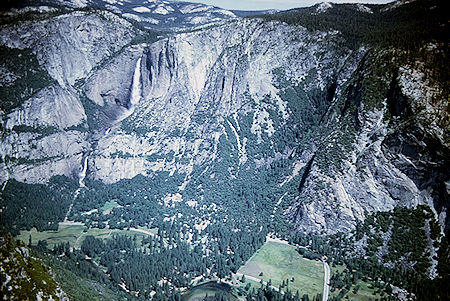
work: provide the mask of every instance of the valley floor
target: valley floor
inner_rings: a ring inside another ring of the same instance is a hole
[[[258,288],[262,285],[267,286],[283,294],[289,291],[293,294],[299,292],[299,296],[306,294],[313,296],[322,295],[323,300],[328,300],[329,296],[336,296],[341,292],[337,290],[330,290],[330,278],[332,274],[343,271],[346,267],[333,265],[331,269],[325,261],[312,260],[304,258],[298,251],[298,246],[290,245],[287,241],[268,235],[266,243],[234,274],[232,278],[219,280],[234,287],[235,295],[241,294],[247,289]],[[45,241],[49,250],[61,243],[69,243],[71,247],[79,249],[85,238],[90,235],[103,240],[113,239],[113,235],[124,235],[130,237],[135,237],[138,243],[149,237],[158,238],[158,229],[134,228],[121,230],[117,229],[108,229],[88,228],[81,223],[67,221],[60,223],[58,231],[47,231],[39,232],[34,228],[29,231],[22,231],[16,238],[28,244],[31,236],[32,245],[36,245],[40,241]],[[380,296],[375,294],[375,290],[369,282],[357,281],[358,290],[353,290],[347,293],[352,298],[360,300],[373,300]],[[191,283],[197,287],[203,285],[209,281],[218,279],[199,277],[194,278]],[[202,295],[203,290],[196,290],[195,296]]]
[[[295,294],[299,290],[300,296],[307,294],[311,296],[315,296],[323,291],[323,277],[324,271],[321,263],[317,261],[305,259],[297,252],[296,247],[283,243],[272,241],[268,241],[246,264],[239,269],[238,275],[244,275],[250,279],[258,281],[262,280],[270,284],[276,288],[281,288],[281,292],[289,290]]]

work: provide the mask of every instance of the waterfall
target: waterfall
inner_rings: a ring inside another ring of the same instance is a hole
[[[131,93],[129,101],[127,105],[127,108],[123,111],[121,115],[118,116],[114,123],[118,123],[120,122],[129,116],[134,112],[135,108],[139,103],[141,99],[142,90],[141,79],[141,62],[142,58],[139,58],[136,63],[131,87]],[[110,129],[106,129],[105,136],[109,133]]]
[[[135,69],[133,77],[132,87],[130,100],[129,105],[130,103],[129,109],[133,110],[135,105],[139,103],[141,96],[141,58],[140,57],[136,63]]]
[[[80,187],[85,187],[84,180],[86,176],[88,165],[88,156],[86,156],[84,160],[84,162],[82,170],[79,175],[79,183]]]
[[[119,122],[132,114],[135,108],[139,103],[141,98],[142,91],[141,78],[141,62],[142,58],[139,58],[136,63],[131,89],[131,93],[128,105],[128,107],[122,115],[117,118],[116,123]],[[79,178],[78,182],[80,187],[76,190],[72,204],[70,205],[64,221],[66,223],[70,222],[68,219],[74,203],[82,188],[86,187],[84,181],[86,177],[88,166],[88,160],[89,158],[87,154],[83,161],[83,165],[82,169],[79,174]],[[104,133],[104,135],[108,135],[112,129],[109,126]]]

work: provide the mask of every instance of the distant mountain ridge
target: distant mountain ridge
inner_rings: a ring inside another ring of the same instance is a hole
[[[232,11],[204,4],[176,1],[154,0],[74,0],[67,1],[55,0],[49,0],[33,1],[24,0],[10,3],[9,8],[22,8],[22,12],[27,7],[41,7],[41,9],[51,9],[51,7],[71,7],[75,8],[92,7],[109,10],[123,17],[137,22],[147,28],[163,30],[182,30],[190,28],[199,27],[209,24],[220,22],[232,19],[238,17]],[[8,2],[2,5],[8,7]]]

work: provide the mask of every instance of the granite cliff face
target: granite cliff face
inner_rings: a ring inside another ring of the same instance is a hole
[[[6,52],[9,48],[32,49],[32,54],[53,80],[49,86],[45,87],[11,111],[2,113],[3,136],[2,141],[2,182],[11,176],[19,180],[31,183],[46,182],[51,176],[62,174],[75,176],[82,161],[83,154],[89,149],[85,110],[76,90],[77,81],[81,82],[93,68],[101,65],[102,61],[113,55],[124,47],[139,33],[126,21],[106,12],[91,12],[76,11],[69,13],[43,19],[35,22],[30,21],[3,27],[0,34]],[[4,72],[14,74],[15,70],[4,70]]]
[[[411,207],[426,203],[436,210],[443,225],[448,225],[449,175],[448,105],[443,101],[440,83],[426,79],[426,68],[392,59],[390,51],[363,47],[352,50],[337,31],[311,31],[302,27],[258,20],[237,19],[208,29],[172,35],[153,43],[132,43],[143,32],[110,12],[73,11],[31,22],[3,26],[0,31],[1,44],[11,48],[30,48],[38,61],[54,81],[11,110],[2,112],[1,183],[11,178],[30,183],[46,183],[53,175],[65,175],[76,179],[88,177],[108,184],[140,175],[151,177],[177,177],[181,179],[172,192],[183,194],[194,187],[195,177],[202,175],[214,180],[219,175],[235,178],[244,171],[251,172],[279,168],[278,181],[274,188],[282,196],[274,202],[273,212],[290,221],[300,232],[320,231],[333,232],[350,229],[368,213],[393,209],[397,206]],[[13,70],[1,70],[12,78]]]
[[[351,53],[343,53],[333,45],[333,40],[340,40],[334,33],[321,33],[311,34],[302,29],[275,24],[264,24],[259,21],[244,21],[232,23],[203,32],[178,35],[151,45],[144,50],[139,68],[142,72],[142,91],[141,98],[132,115],[122,122],[121,127],[114,128],[100,139],[92,160],[95,167],[95,177],[110,183],[125,177],[133,177],[138,174],[147,174],[159,170],[191,174],[194,166],[202,165],[216,156],[220,138],[223,134],[238,149],[239,165],[249,160],[246,148],[263,148],[262,139],[268,139],[276,132],[287,126],[291,113],[287,102],[278,95],[276,75],[284,78],[286,73],[305,89],[323,90],[327,84],[324,80],[337,72],[337,68],[344,65]],[[88,89],[87,95],[108,95],[110,78],[106,76],[93,77],[94,82],[87,82],[88,87],[102,87],[103,91]],[[318,82],[301,81],[313,70],[324,75]],[[261,161],[264,165],[267,157],[278,155],[270,147],[264,151]],[[327,47],[330,51],[320,60],[314,56],[321,47]],[[242,135],[240,125],[244,118],[248,118],[245,131],[253,136]],[[285,36],[295,36],[299,40],[282,43]],[[147,159],[152,156],[161,156],[157,161]],[[108,97],[97,98],[101,105]],[[283,149],[282,157],[293,149]],[[271,119],[270,114],[276,115],[277,121]],[[171,152],[173,160],[166,159]]]
[[[358,106],[351,119],[354,127],[352,148],[345,150],[345,156],[337,169],[326,167],[315,158],[305,178],[304,186],[301,190],[299,202],[288,210],[292,221],[306,231],[312,228],[327,230],[331,228],[338,230],[351,228],[355,220],[363,220],[368,212],[391,210],[397,206],[414,207],[420,204],[425,204],[436,209],[442,224],[448,229],[447,208],[449,199],[448,142],[448,104],[440,98],[440,87],[426,82],[424,74],[425,70],[404,65],[397,67],[378,78],[372,77],[368,68],[361,70],[367,79],[373,81],[381,81],[384,87],[378,90],[376,95],[379,105],[371,108],[370,98],[364,99],[364,90],[359,83],[349,85],[346,101],[355,101]],[[335,140],[331,143],[322,147],[326,156],[333,152]],[[371,64],[370,60],[379,61],[372,56],[365,64]],[[315,189],[320,185],[324,189]]]

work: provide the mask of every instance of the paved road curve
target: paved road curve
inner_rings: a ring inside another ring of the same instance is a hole
[[[329,290],[330,274],[330,268],[327,262],[324,259],[323,263],[324,267],[324,282],[323,297],[322,301],[327,301],[328,299]]]

